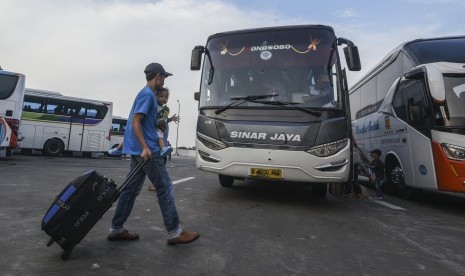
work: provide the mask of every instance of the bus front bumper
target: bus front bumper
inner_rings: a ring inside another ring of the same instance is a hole
[[[310,154],[304,151],[294,151],[278,150],[241,148],[231,147],[216,151],[210,149],[206,147],[201,143],[197,143],[197,148],[196,165],[198,169],[237,178],[256,178],[286,181],[314,183],[345,182],[349,180],[350,166],[350,146],[346,147],[334,155],[327,157],[318,157]]]

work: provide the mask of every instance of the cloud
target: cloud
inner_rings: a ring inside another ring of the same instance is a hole
[[[358,13],[352,8],[346,8],[348,9],[340,10],[333,13],[338,17],[343,18],[348,18],[357,17],[358,15]]]

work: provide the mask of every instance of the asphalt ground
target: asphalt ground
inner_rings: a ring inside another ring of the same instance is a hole
[[[175,187],[177,205],[183,228],[200,232],[200,239],[189,245],[168,246],[155,193],[148,190],[148,179],[125,226],[141,234],[139,241],[110,242],[106,240],[114,206],[74,249],[68,261],[60,260],[61,248],[55,244],[46,248],[48,237],[40,228],[41,220],[55,197],[71,180],[89,170],[94,169],[120,183],[124,181],[130,161],[113,158],[81,158],[16,155],[12,160],[0,160],[0,218],[2,222],[0,245],[0,274],[5,275],[465,275],[465,200],[463,196],[453,196],[434,193],[423,193],[415,199],[408,201],[387,195],[384,201],[377,201],[370,198],[354,199],[329,195],[323,199],[313,197],[307,187],[296,183],[237,181],[232,188],[221,188],[216,175],[196,170],[194,158],[174,156],[167,166]]]

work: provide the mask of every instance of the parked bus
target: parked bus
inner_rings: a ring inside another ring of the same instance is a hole
[[[48,91],[33,89],[26,89],[23,107],[22,118],[22,122],[20,128],[20,134],[22,138],[21,149],[28,149],[41,150],[44,154],[52,156],[58,156],[65,151],[90,153],[97,152],[106,152],[110,147],[110,134],[112,122],[112,102],[85,99],[65,96],[57,92]]]
[[[111,148],[116,148],[123,140],[124,134],[126,129],[127,119],[119,116],[113,116],[112,122],[111,135]]]
[[[348,44],[344,51],[349,70],[361,70],[357,47],[349,40],[336,37],[332,27],[317,25],[306,25],[252,29],[220,33],[209,36],[206,46],[197,46],[192,50],[191,70],[200,70],[202,54],[205,53],[201,78],[200,91],[193,96],[200,102],[196,133],[197,167],[202,170],[218,173],[221,186],[231,187],[235,179],[252,178],[311,183],[313,193],[317,196],[326,196],[328,183],[343,183],[351,180],[351,124],[348,92],[345,70],[341,69],[338,45]]]
[[[4,71],[0,67],[0,156],[12,156],[12,149],[18,147],[19,143],[19,138],[18,134],[21,117],[21,110],[23,103],[25,84],[25,76],[21,74]]]
[[[379,64],[351,88],[350,97],[354,134],[357,144],[366,151],[378,148],[382,150],[385,164],[386,180],[386,188],[395,192],[402,197],[407,198],[411,195],[413,189],[422,189],[434,191],[465,192],[465,41],[465,36],[413,40],[402,44],[389,53]]]

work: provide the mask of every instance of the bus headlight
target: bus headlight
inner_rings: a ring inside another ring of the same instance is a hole
[[[465,149],[464,147],[448,144],[441,144],[442,147],[444,151],[448,158],[453,159],[464,160],[465,158]]]
[[[340,151],[347,146],[348,142],[348,138],[342,140],[325,144],[314,147],[306,151],[309,153],[316,156],[321,157],[325,157],[333,155]]]
[[[205,135],[197,132],[197,139],[208,148],[214,150],[220,150],[228,147],[224,144],[224,143],[220,141]]]

